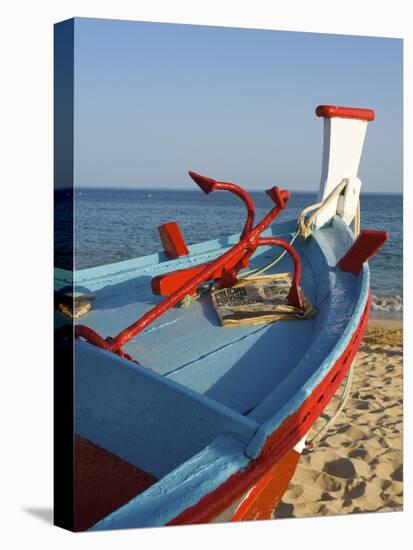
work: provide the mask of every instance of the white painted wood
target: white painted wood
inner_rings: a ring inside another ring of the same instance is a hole
[[[335,117],[330,118],[324,118],[324,135],[322,169],[318,201],[324,200],[344,178],[349,178],[351,183],[349,190],[335,200],[318,215],[315,224],[317,228],[323,225],[337,213],[338,207],[347,224],[351,223],[356,212],[361,183],[357,176],[367,125],[367,121],[358,119]]]
[[[350,225],[354,219],[357,208],[361,186],[361,181],[357,176],[352,178],[348,178],[348,182],[346,187],[344,190],[344,194],[339,196],[337,207],[337,214],[344,220],[347,225]]]

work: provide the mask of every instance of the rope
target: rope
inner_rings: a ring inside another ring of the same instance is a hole
[[[298,224],[300,233],[304,239],[308,238],[312,232],[312,228],[318,215],[334,200],[338,197],[347,185],[349,180],[345,178],[336,186],[324,200],[318,203],[309,206],[302,211],[299,218]],[[314,210],[315,210],[311,217],[307,220],[305,215]]]
[[[288,251],[284,250],[269,263],[260,268],[257,268],[249,271],[242,274],[242,279],[249,279],[263,273],[275,265],[284,257],[287,252]],[[296,239],[300,234],[298,229],[293,235],[288,244],[292,245]]]
[[[289,243],[291,246],[299,236],[305,239],[312,235],[312,228],[318,215],[339,195],[340,195],[347,185],[349,180],[345,178],[337,185],[323,201],[310,205],[302,210],[298,218],[298,226]],[[284,250],[267,264],[260,268],[253,269],[246,272],[242,273],[240,279],[247,280],[262,274],[270,269],[283,259],[287,251]],[[187,308],[202,295],[210,291],[210,285],[203,292],[199,292],[193,296],[187,295],[180,303],[178,307]],[[357,208],[353,224],[353,232],[357,238],[360,231],[360,203],[358,202]],[[316,210],[308,220],[306,218],[307,214]]]
[[[317,217],[323,209],[333,201],[341,193],[348,183],[348,179],[343,179],[337,187],[321,202],[310,205],[302,210],[298,219],[298,226],[296,232],[293,234],[289,244],[292,245],[299,235],[306,239],[312,234],[312,227]],[[254,269],[242,274],[242,279],[247,279],[254,277],[263,273],[274,266],[285,256],[286,252],[284,249],[276,258],[266,265],[261,268]],[[360,205],[358,201],[357,209],[353,224],[353,231],[356,237],[359,235],[360,229]],[[308,213],[313,211],[316,210],[307,221],[306,217]]]
[[[192,305],[195,301],[205,294],[209,293],[212,287],[213,283],[206,283],[198,287],[198,292],[194,295],[187,295],[178,303],[178,307],[183,308],[181,309],[186,309]]]
[[[348,373],[344,389],[337,408],[333,415],[329,418],[323,428],[318,431],[312,439],[306,441],[306,448],[312,451],[315,447],[324,437],[328,430],[334,423],[342,411],[348,399],[351,389],[355,363],[355,361],[353,361]],[[358,201],[355,216],[353,222],[353,232],[356,238],[360,232],[361,215],[360,208],[360,201]],[[329,195],[328,199],[332,195]]]
[[[308,450],[312,451],[315,447],[324,437],[328,430],[334,423],[342,411],[348,399],[351,390],[352,380],[353,378],[355,361],[354,360],[348,372],[348,373],[345,385],[337,408],[333,415],[327,420],[325,424],[315,435],[312,439],[306,441],[305,445]]]
[[[323,201],[304,208],[299,217],[298,224],[299,231],[304,239],[308,238],[312,233],[312,228],[318,215],[334,200],[339,196],[348,184],[349,180],[345,178],[337,185]],[[356,237],[360,234],[360,201],[358,201],[355,216],[353,222],[353,232]],[[315,209],[315,211],[308,220],[306,218],[307,214]]]

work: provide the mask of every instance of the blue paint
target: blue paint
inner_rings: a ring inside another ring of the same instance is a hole
[[[166,524],[187,508],[195,504],[205,495],[217,488],[236,472],[246,467],[249,461],[243,452],[243,445],[239,442],[228,437],[220,436],[198,454],[176,469],[157,483],[99,522],[89,530],[95,531],[106,529],[112,529],[155,526],[161,526]]]
[[[323,290],[320,297],[323,307],[317,302],[320,312],[317,317],[318,328],[317,335],[303,358],[289,375],[249,416],[262,425],[246,450],[248,455],[254,458],[258,455],[267,437],[277,429],[287,417],[294,413],[304,402],[314,389],[323,379],[344,351],[360,322],[368,298],[369,286],[369,269],[367,263],[357,277],[347,273],[343,273],[334,266],[352,243],[352,234],[341,220],[336,217],[331,227],[313,233],[314,245],[318,242],[329,267],[328,278],[328,286],[320,285]],[[334,248],[328,248],[328,242],[339,244]],[[275,404],[279,406],[275,413]]]
[[[193,504],[258,455],[267,437],[277,429],[287,417],[297,410],[342,354],[359,323],[368,296],[369,270],[367,264],[357,277],[336,269],[336,263],[353,243],[353,234],[338,218],[305,241],[295,243],[303,264],[302,288],[318,310],[317,316],[307,321],[286,321],[270,325],[233,328],[221,328],[207,296],[188,309],[172,308],[124,348],[141,362],[142,367],[82,342],[76,343],[76,430],[79,434],[159,478],[157,483],[97,525],[96,529],[158,525],[165,523]],[[168,260],[161,254],[80,271],[74,273],[74,284],[96,294],[93,310],[80,321],[96,330],[104,337],[116,334],[162,299],[150,293],[150,278],[155,275],[213,259],[238,240],[238,234],[227,238],[205,242],[190,247],[191,257]],[[289,238],[295,229],[295,220],[272,226],[266,233]],[[275,252],[263,247],[254,258],[251,267],[265,265]],[[70,274],[56,270],[56,288],[65,287],[70,281]],[[291,270],[290,260],[286,258],[277,265],[277,271]],[[230,441],[231,452],[221,442]]]
[[[229,434],[246,445],[258,427],[255,421],[238,414],[215,402],[132,362],[114,355],[83,342],[77,342],[76,347],[75,384],[75,430],[78,434],[158,478],[162,477],[203,449],[222,433]]]

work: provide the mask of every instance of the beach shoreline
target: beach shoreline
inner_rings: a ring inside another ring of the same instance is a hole
[[[403,311],[390,311],[376,310],[372,309],[370,313],[368,324],[368,328],[378,328],[390,330],[397,330],[403,328]]]
[[[403,323],[401,319],[387,318],[374,318],[374,317],[369,320],[368,325],[368,329],[376,328],[386,330],[402,330],[403,326]]]
[[[370,512],[403,511],[403,329],[401,316],[379,314],[372,312],[364,338],[355,359],[352,387],[349,398],[343,410],[314,451],[304,451],[292,480],[280,504],[274,513],[274,518],[304,517]],[[339,404],[342,388],[340,388],[309,434],[310,439],[324,425],[328,417],[333,414]]]

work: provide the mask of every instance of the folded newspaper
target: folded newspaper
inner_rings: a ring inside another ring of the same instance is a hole
[[[280,320],[286,320],[309,319],[317,313],[307,298],[303,295],[304,311],[290,305],[287,298],[291,286],[292,278],[291,273],[279,273],[281,274],[263,275],[241,280],[231,288],[215,289],[211,291],[212,301],[222,326],[241,326],[255,324],[271,323]]]

